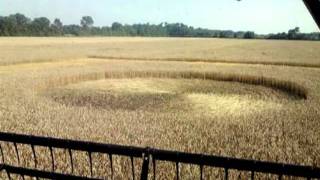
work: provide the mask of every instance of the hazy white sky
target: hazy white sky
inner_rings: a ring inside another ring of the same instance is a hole
[[[234,0],[0,0],[0,16],[8,15],[19,12],[33,18],[43,16],[47,17],[52,20],[55,18],[60,18],[64,24],[79,24],[81,17],[85,15],[89,15],[93,17],[96,25],[100,26],[105,25],[109,25],[115,21],[128,24],[137,23],[145,23],[180,22],[197,27],[228,30],[252,30],[258,33],[281,32],[286,32],[291,28],[299,26],[302,32],[320,32],[311,16],[301,0],[244,0],[240,1]]]

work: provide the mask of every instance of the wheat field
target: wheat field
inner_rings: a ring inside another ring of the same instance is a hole
[[[9,132],[127,145],[144,146],[173,150],[235,157],[316,166],[320,165],[320,43],[304,41],[240,40],[216,39],[172,38],[102,38],[0,38],[0,131]],[[189,175],[184,179],[193,179],[196,173],[190,166],[181,169]],[[119,167],[116,179],[123,179],[127,170]],[[87,167],[79,167],[78,175],[88,173]],[[67,167],[62,163],[55,166],[63,172]],[[212,178],[207,171],[208,179],[215,179],[220,176],[218,171]],[[170,170],[160,178],[167,179],[171,177]],[[13,147],[3,145],[5,152],[10,152]],[[95,171],[101,174],[101,165],[95,165]],[[43,168],[50,168],[50,164],[43,160]],[[38,150],[42,154],[45,159],[46,150]],[[17,164],[15,157],[7,160]],[[24,165],[31,166],[30,162],[26,160]],[[247,174],[242,174],[240,178],[245,179]],[[63,153],[57,152],[56,157]]]

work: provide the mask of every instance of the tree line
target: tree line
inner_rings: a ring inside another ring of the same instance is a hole
[[[252,31],[242,31],[220,30],[214,30],[202,28],[196,28],[180,23],[140,24],[135,24],[131,25],[115,22],[110,26],[101,26],[103,27],[94,26],[94,19],[90,16],[85,16],[80,20],[80,24],[64,25],[60,19],[55,19],[52,23],[47,17],[42,17],[31,19],[22,14],[18,13],[7,16],[0,16],[0,36],[135,36],[170,37],[203,37],[226,38],[252,39],[256,38],[263,39],[292,39],[315,40],[320,40],[320,33],[300,33],[299,27],[288,31],[288,33],[283,33],[264,35],[259,35]]]
[[[299,27],[295,27],[297,28],[291,29],[287,32],[289,33],[284,32],[275,34],[270,34],[265,38],[270,39],[281,39],[298,40],[320,40],[320,33],[301,33]]]

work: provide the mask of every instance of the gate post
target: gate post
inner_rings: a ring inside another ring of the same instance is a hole
[[[149,152],[149,148],[148,146],[145,150],[145,152],[142,157],[143,157],[143,161],[141,175],[141,180],[147,180],[148,178],[149,164],[150,156]]]

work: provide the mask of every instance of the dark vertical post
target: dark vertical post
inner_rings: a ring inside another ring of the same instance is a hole
[[[6,170],[7,176],[9,180],[11,180],[11,176],[9,171],[8,173],[8,170]]]
[[[70,157],[71,171],[72,175],[74,172],[73,158],[72,154],[72,150],[70,149],[68,149],[69,159]]]
[[[147,180],[148,178],[149,162],[149,156],[148,149],[146,152],[148,153],[143,154],[143,161],[141,175],[141,180]]]
[[[179,173],[180,175],[179,170],[179,162],[176,162],[176,179],[179,180],[179,176],[180,178]]]
[[[135,175],[134,164],[134,160],[132,156],[130,158],[131,162],[132,172],[132,176],[133,180],[135,180]]]
[[[2,163],[5,163],[5,160],[3,150],[1,144],[0,145],[0,151],[2,158]]]
[[[33,155],[34,160],[35,168],[37,168],[37,159],[35,150],[34,145],[31,145],[31,147]]]
[[[228,180],[229,175],[228,168],[225,168],[225,178],[223,179]]]
[[[113,179],[113,173],[114,175],[113,170],[113,165],[112,154],[109,154],[110,165],[111,171],[111,179]]]
[[[18,163],[20,166],[20,159],[18,150],[17,145],[14,141],[13,145],[14,144],[15,151],[17,156]]]
[[[200,165],[200,180],[203,180],[203,165]]]
[[[91,177],[93,177],[93,170],[92,157],[92,153],[91,152],[87,152],[88,154],[90,166],[90,169]]]
[[[52,166],[52,170],[54,173],[55,169],[55,165],[54,158],[53,151],[52,147],[49,147],[51,158]]]
[[[251,180],[254,180],[255,174],[255,172],[253,170],[251,173]]]

